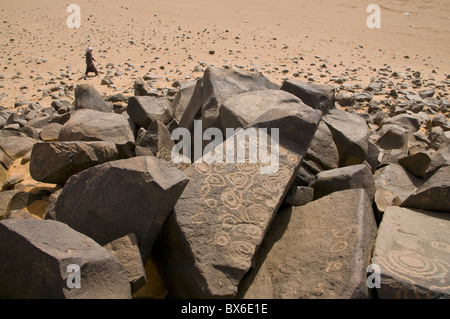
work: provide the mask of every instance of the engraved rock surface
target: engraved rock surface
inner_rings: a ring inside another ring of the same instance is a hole
[[[170,295],[177,298],[222,298],[235,296],[240,280],[251,267],[252,259],[295,177],[297,171],[320,121],[321,112],[304,105],[301,109],[281,110],[272,110],[260,117],[255,125],[246,128],[227,140],[216,148],[219,155],[221,149],[227,149],[233,139],[233,150],[239,144],[246,150],[264,144],[264,139],[258,138],[251,139],[246,143],[240,144],[239,140],[253,129],[265,127],[270,135],[270,128],[279,128],[279,145],[272,138],[271,147],[277,145],[279,150],[271,153],[271,160],[277,152],[279,157],[277,170],[262,174],[267,157],[261,156],[256,162],[231,163],[207,162],[208,154],[184,170],[190,181],[164,226],[160,237],[154,246],[153,254]],[[296,139],[300,134],[303,139]]]
[[[277,214],[259,251],[255,260],[255,267],[247,274],[240,287],[239,297],[255,299],[268,298],[283,299],[312,298],[334,299],[365,298],[371,297],[366,284],[366,269],[370,262],[371,254],[377,231],[377,228],[370,200],[366,193],[363,189],[353,189],[333,193],[300,207],[294,207],[283,210]]]
[[[86,298],[115,299],[131,298],[130,288],[124,268],[114,256],[90,238],[72,229],[63,223],[49,220],[25,219],[18,220],[11,219],[0,222],[0,253],[2,257],[0,261],[0,298],[56,298],[77,299]],[[67,270],[70,264],[78,265],[80,269],[80,288],[69,288],[67,284],[68,280],[73,283],[69,277],[74,273]]]
[[[74,175],[68,180],[57,200],[55,210],[56,220],[66,223],[74,229],[89,236],[100,244],[104,245],[116,239],[133,232],[137,236],[143,261],[148,259],[152,245],[169,213],[186,185],[187,181],[186,176],[176,168],[154,157],[146,156],[140,156],[131,159],[119,160],[95,166]]]
[[[450,280],[450,215],[443,213],[390,206],[386,209],[380,225],[373,253],[372,263],[380,266],[381,284],[377,292],[379,298],[409,298],[450,298],[449,284]]]

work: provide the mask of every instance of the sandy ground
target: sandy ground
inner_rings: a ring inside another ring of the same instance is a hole
[[[157,87],[169,87],[176,80],[201,77],[206,66],[236,66],[247,70],[256,69],[275,82],[281,83],[284,78],[292,78],[295,72],[300,72],[300,78],[314,78],[317,83],[326,83],[334,76],[345,75],[353,81],[365,86],[376,73],[372,71],[388,65],[400,73],[407,68],[421,72],[423,76],[438,82],[450,74],[450,0],[381,0],[377,1],[271,0],[202,0],[141,0],[119,1],[80,0],[72,1],[81,8],[81,28],[69,29],[66,22],[71,13],[65,10],[70,3],[57,0],[26,0],[14,1],[0,0],[0,106],[12,108],[16,100],[38,101],[45,106],[51,105],[51,97],[43,98],[42,91],[63,84],[91,83],[103,94],[123,92],[132,94],[134,78],[148,74],[156,78],[153,85]],[[84,54],[87,46],[93,46],[97,67],[101,72],[97,78],[81,79],[85,69]],[[366,22],[371,13],[366,10],[372,2],[381,7],[381,28],[368,28]],[[113,77],[114,88],[101,85],[101,80],[108,70],[119,73]]]

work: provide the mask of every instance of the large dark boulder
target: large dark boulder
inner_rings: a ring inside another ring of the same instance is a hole
[[[136,233],[143,261],[147,261],[154,241],[158,235],[165,220],[180,196],[188,181],[183,173],[176,168],[154,157],[146,156],[133,157],[135,158],[114,161],[92,167],[72,176],[67,182],[57,200],[55,210],[56,220],[66,223],[74,229],[89,236],[102,245],[131,233]]]
[[[76,299],[122,299],[131,297],[130,288],[124,268],[114,256],[90,238],[70,228],[66,224],[55,221],[31,219],[8,219],[0,222],[0,298],[51,299],[57,298]],[[78,283],[75,277],[77,268],[80,279]],[[80,284],[77,289],[76,284]]]

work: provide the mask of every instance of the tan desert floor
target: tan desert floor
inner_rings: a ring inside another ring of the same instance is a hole
[[[189,76],[193,79],[202,76],[205,66],[237,66],[247,70],[256,69],[275,82],[281,83],[283,78],[292,78],[295,71],[300,73],[300,78],[314,77],[317,83],[326,83],[331,77],[343,74],[354,82],[367,85],[376,73],[372,71],[388,65],[395,71],[401,72],[408,68],[422,73],[422,77],[441,82],[450,72],[450,0],[409,1],[405,0],[334,1],[314,0],[230,0],[226,1],[212,0],[147,0],[118,1],[80,0],[73,1],[81,8],[81,29],[69,29],[66,22],[71,13],[66,11],[68,3],[56,0],[26,0],[14,1],[0,0],[0,106],[12,108],[16,100],[38,101],[44,106],[50,106],[51,97],[42,98],[42,91],[60,85],[60,73],[70,74],[71,78],[64,78],[65,84],[91,83],[103,94],[112,94],[132,88],[134,79],[147,73],[160,78],[154,82],[154,87],[170,87],[175,80],[183,81]],[[87,46],[93,46],[97,67],[103,74],[83,81],[82,76],[85,69],[84,54]],[[366,22],[371,13],[366,8],[373,3],[381,7],[381,28],[368,28]],[[110,62],[121,75],[113,78],[114,88],[99,85]],[[202,69],[193,70],[197,65]]]

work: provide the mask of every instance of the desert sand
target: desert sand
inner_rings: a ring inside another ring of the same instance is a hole
[[[174,0],[170,1],[154,0],[109,1],[79,0],[75,2],[81,9],[81,28],[69,28],[66,21],[72,12],[67,12],[68,3],[55,0],[30,0],[12,1],[0,0],[0,42],[0,106],[11,109],[18,100],[37,102],[48,107],[53,99],[49,96],[43,96],[43,92],[59,85],[93,84],[102,94],[132,93],[134,78],[148,74],[153,77],[153,87],[170,87],[173,82],[201,77],[206,66],[227,66],[258,70],[274,82],[281,83],[284,78],[290,78],[294,75],[326,84],[331,78],[342,75],[353,82],[367,85],[377,69],[388,66],[399,73],[409,68],[437,82],[445,80],[450,71],[450,0],[411,0],[380,1],[266,0],[224,1]],[[93,55],[100,75],[82,79],[85,69],[84,54],[88,46],[94,47]],[[369,28],[366,22],[371,13],[366,9],[372,3],[380,5],[381,28]],[[115,74],[112,87],[101,85],[101,80],[109,69]]]

